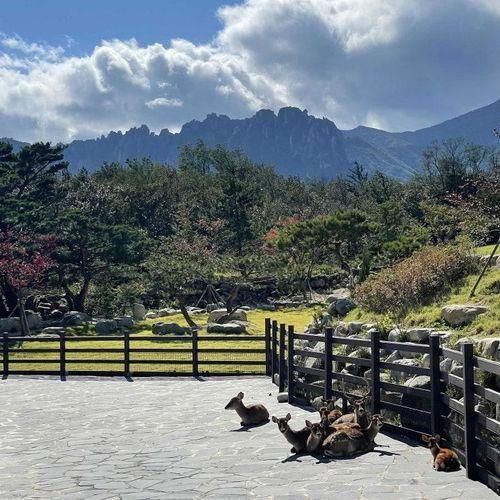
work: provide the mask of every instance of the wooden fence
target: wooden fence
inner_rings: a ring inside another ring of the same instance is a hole
[[[451,441],[466,469],[467,477],[480,480],[500,494],[500,422],[484,414],[477,406],[478,397],[482,398],[485,404],[500,405],[500,393],[484,386],[478,381],[500,376],[500,363],[473,355],[473,343],[463,343],[461,352],[441,347],[439,334],[431,334],[428,344],[382,341],[379,332],[373,331],[370,338],[346,337],[334,336],[332,328],[326,328],[323,335],[295,333],[293,325],[288,326],[269,319],[265,323],[266,338],[270,351],[267,355],[266,373],[278,384],[280,392],[288,389],[288,402],[309,403],[311,397],[317,396],[342,398],[343,409],[347,409],[347,398],[358,398],[360,389],[366,393],[370,392],[372,413],[388,412],[392,415],[399,416],[401,423],[384,423],[385,431],[406,435],[420,441],[423,432],[443,435]],[[428,355],[428,367],[408,365],[381,361],[381,356],[394,351],[398,351],[414,356]],[[414,376],[428,376],[427,388],[413,387],[381,379],[381,374],[388,371]],[[462,377],[441,370],[440,363],[447,357],[463,366]],[[346,346],[356,349],[361,348],[370,355],[366,357],[354,357],[336,353],[336,346]],[[363,377],[340,371],[347,364],[358,366],[370,371]],[[298,340],[320,343],[325,347],[314,351],[297,348]],[[304,360],[311,359],[319,360],[322,367],[304,366]],[[401,404],[388,400],[388,394],[401,394]],[[294,363],[294,356],[300,356],[301,363]]]
[[[126,376],[190,375],[194,376],[210,374],[223,375],[265,374],[266,359],[265,337],[242,335],[235,336],[199,335],[195,332],[191,335],[174,337],[129,335],[113,336],[67,336],[63,334],[58,337],[14,337],[6,335],[0,337],[3,372],[4,379],[10,375],[57,375],[64,381],[68,375],[117,375]],[[86,347],[93,342],[104,343],[112,347]]]

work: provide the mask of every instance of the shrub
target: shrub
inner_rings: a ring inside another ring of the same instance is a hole
[[[447,292],[458,281],[472,272],[476,268],[469,248],[464,245],[446,245],[448,246],[427,247],[398,263],[382,271],[358,286],[355,290],[355,297],[358,304],[371,311],[378,313],[390,313],[393,317],[401,318],[411,309],[431,302],[440,295]]]

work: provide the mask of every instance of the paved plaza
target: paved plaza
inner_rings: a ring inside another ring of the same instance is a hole
[[[376,439],[380,450],[353,459],[331,460],[289,454],[290,447],[273,423],[247,430],[240,429],[239,419],[234,411],[224,411],[224,405],[239,391],[245,392],[245,403],[260,401],[265,404],[272,415],[283,416],[289,411],[292,415],[291,427],[303,427],[305,417],[316,422],[318,416],[302,409],[277,402],[275,386],[266,378],[221,378],[202,381],[190,379],[137,379],[132,382],[121,379],[71,379],[67,381],[10,377],[0,383],[0,496],[2,500],[19,499],[117,499],[248,498],[411,499],[486,499],[498,497],[483,485],[466,479],[464,471],[446,474],[433,471],[428,449],[381,435]]]

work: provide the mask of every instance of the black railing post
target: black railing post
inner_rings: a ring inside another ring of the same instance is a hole
[[[2,348],[3,356],[3,378],[5,379],[8,377],[9,373],[9,337],[7,334],[3,334],[3,344]]]
[[[377,329],[371,332],[371,405],[372,414],[377,414],[380,410],[381,393],[380,378],[380,333]]]
[[[430,356],[430,372],[431,394],[431,433],[434,435],[441,434],[441,385],[440,362],[440,336],[437,334],[431,334],[429,338]]]
[[[198,333],[195,329],[192,333],[192,369],[193,375],[194,377],[198,377],[199,373],[198,368]]]
[[[287,356],[288,374],[287,378],[288,386],[288,402],[292,403],[294,399],[294,326],[289,324],[288,329],[288,333]]]
[[[476,456],[475,433],[476,428],[475,409],[474,380],[474,365],[473,346],[472,342],[462,343],[463,371],[464,409],[465,451],[465,456],[466,474],[469,479],[476,479]]]
[[[265,370],[267,376],[272,376],[271,359],[271,318],[265,318],[265,360],[266,366]]]
[[[279,392],[283,392],[285,387],[286,368],[285,351],[286,326],[283,322],[282,323],[279,330],[279,385],[278,383],[279,388]]]
[[[278,325],[277,320],[272,320],[271,339],[271,372],[272,382],[274,383],[275,375],[277,372],[277,356],[276,349],[277,339]]]
[[[332,339],[333,335],[333,329],[330,327],[326,327],[324,335],[325,346],[324,367],[324,399],[331,399],[332,395],[332,382],[333,358],[332,360],[333,352],[333,343]]]
[[[65,333],[63,330],[60,334],[60,340],[59,338],[60,348],[60,377],[61,381],[65,381],[66,379],[66,342]]]
[[[124,377],[128,379],[131,376],[130,371],[130,337],[129,332],[124,332]]]

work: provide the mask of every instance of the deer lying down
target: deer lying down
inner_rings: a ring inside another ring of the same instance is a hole
[[[365,452],[372,451],[375,445],[374,440],[383,424],[380,415],[374,415],[369,426],[364,429],[360,429],[358,425],[350,427],[346,426],[330,435],[324,440],[323,445],[325,455],[332,457],[348,457]]]
[[[353,402],[354,406],[354,412],[352,413],[343,415],[332,423],[332,427],[335,428],[342,424],[359,424],[361,429],[367,428],[370,424],[369,418],[365,408],[367,397],[358,400]]]
[[[324,440],[327,435],[328,429],[328,422],[325,418],[319,423],[314,423],[314,424],[307,420],[305,421],[306,427],[310,430],[310,434],[308,437],[306,447],[308,452],[312,454],[319,453],[322,449],[322,445]]]
[[[427,435],[422,435],[422,440],[427,443],[433,456],[433,468],[438,471],[450,472],[459,470],[461,466],[457,455],[453,450],[439,446],[439,442],[441,439],[440,435],[431,436]]]
[[[331,400],[325,400],[325,406],[320,407],[318,411],[320,412],[321,419],[328,418],[329,423],[332,423],[342,416],[342,412],[334,406],[334,402]]]
[[[269,421],[269,411],[261,404],[256,404],[245,406],[243,402],[244,393],[240,392],[237,396],[233,397],[225,407],[226,410],[231,409],[235,410],[241,419],[240,425],[243,426],[250,425],[254,425],[267,422]]]
[[[272,421],[277,424],[280,431],[288,442],[292,445],[291,452],[294,453],[302,453],[307,451],[307,444],[308,438],[311,432],[309,428],[305,426],[302,430],[295,431],[291,429],[288,423],[291,418],[290,412],[283,418],[278,418],[274,416],[272,417]]]

